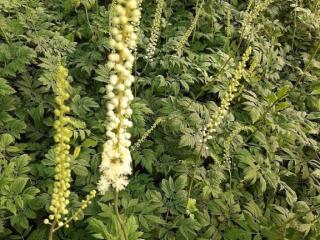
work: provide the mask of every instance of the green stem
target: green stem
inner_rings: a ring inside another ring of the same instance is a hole
[[[48,235],[48,240],[53,240],[54,229],[56,224],[56,222],[53,222],[51,226],[50,227]]]
[[[114,191],[114,209],[117,220],[120,226],[125,240],[128,240],[128,238],[124,224],[119,213],[118,205],[119,203],[118,191],[115,188]]]
[[[196,170],[197,169],[200,162],[202,150],[203,150],[205,143],[204,144],[204,139],[203,137],[202,142],[199,153],[197,157],[196,163],[194,168],[193,171],[191,179],[189,188],[188,193],[188,200],[190,197],[193,186]]]
[[[88,12],[88,10],[86,6],[84,6],[86,18],[88,24],[91,34],[93,34],[92,26],[91,26],[89,17]]]

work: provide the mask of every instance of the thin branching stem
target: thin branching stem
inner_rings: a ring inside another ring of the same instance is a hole
[[[54,231],[56,225],[56,221],[55,223],[54,221],[50,227],[48,235],[48,240],[52,240],[53,239]]]

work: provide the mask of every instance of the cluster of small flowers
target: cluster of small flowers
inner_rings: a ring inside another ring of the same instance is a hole
[[[252,11],[246,11],[244,14],[244,16],[242,26],[240,30],[240,33],[245,40],[249,34],[250,36],[251,28],[251,23],[258,17],[260,13],[267,9],[269,5],[274,1],[272,0],[264,0],[266,1],[261,1],[256,5]],[[252,2],[248,5],[251,6]]]
[[[69,187],[70,189],[71,174],[71,170],[70,165],[71,159],[69,155],[70,145],[68,144],[71,138],[72,132],[67,126],[67,125],[70,120],[65,114],[70,111],[69,107],[65,105],[65,101],[69,99],[69,95],[67,90],[69,87],[69,83],[67,80],[68,70],[62,66],[59,66],[57,73],[57,80],[56,89],[57,93],[56,100],[58,107],[54,112],[57,119],[55,120],[54,127],[56,131],[54,137],[56,143],[55,150],[55,158],[56,162],[55,173],[55,179],[51,203],[49,210],[53,213],[49,215],[49,218],[44,221],[49,224],[51,221],[55,221],[59,227],[63,225],[62,217],[68,213],[67,206],[69,203],[68,199],[70,194]]]
[[[81,214],[84,210],[84,209],[88,207],[89,204],[91,204],[91,200],[96,196],[96,192],[97,191],[93,190],[86,196],[86,199],[81,201],[81,205],[79,209],[73,214],[73,216],[68,219],[65,216],[64,221],[65,222],[61,225],[60,223],[56,229],[54,229],[55,231],[60,228],[64,226],[65,228],[69,228],[69,224],[68,223],[73,220],[75,221],[79,220],[80,213]],[[50,224],[50,223],[49,219],[45,219],[44,222],[46,224]]]
[[[191,25],[182,37],[177,46],[177,55],[180,56],[181,56],[183,49],[188,39],[192,33],[196,26],[199,18],[200,16],[201,11],[201,7],[198,7],[196,11],[196,14],[192,21]]]
[[[134,23],[133,24],[135,29],[135,33],[136,33],[138,37],[140,32],[140,27],[141,15],[143,14],[140,14],[140,16],[139,21],[138,21]],[[142,11],[142,6],[141,8],[142,2],[144,0],[137,0],[137,2],[140,12]],[[137,43],[136,46],[132,51],[133,55],[136,56],[137,52]]]
[[[138,21],[133,23],[133,24],[135,28],[135,32],[138,33],[140,28],[139,29],[140,24],[141,16],[142,7],[141,9],[142,1],[144,0],[137,0],[137,4],[140,11],[140,16]]]
[[[152,132],[163,120],[160,118],[158,118],[151,127],[151,128],[147,130],[139,140],[133,145],[131,149],[134,150],[140,147],[141,143],[143,143],[145,140]]]
[[[102,195],[111,187],[115,188],[117,191],[121,191],[128,184],[127,175],[131,174],[131,155],[129,149],[131,144],[130,139],[131,135],[127,132],[127,128],[131,127],[132,123],[129,119],[132,114],[132,110],[130,104],[134,97],[130,88],[135,79],[131,73],[134,60],[132,50],[136,47],[137,37],[135,30],[135,26],[140,20],[141,15],[138,0],[117,0],[111,22],[111,32],[110,45],[115,51],[109,54],[107,66],[114,72],[110,77],[109,83],[106,87],[107,98],[110,100],[107,106],[107,114],[109,121],[106,134],[109,139],[105,142],[102,157],[100,168],[102,175],[98,184],[98,189]]]
[[[114,9],[116,5],[117,1],[118,0],[112,0],[111,5],[110,3],[109,14],[109,31],[111,30],[112,26],[112,20],[114,13]],[[110,39],[112,37],[111,33],[110,35]]]
[[[204,142],[207,142],[207,140],[212,139],[212,134],[217,131],[218,126],[220,125],[227,112],[229,108],[230,104],[234,97],[234,94],[237,90],[238,85],[239,87],[239,82],[241,78],[242,78],[245,71],[246,63],[248,60],[252,50],[251,47],[248,47],[242,57],[242,59],[239,64],[235,73],[235,75],[232,80],[231,80],[226,93],[223,97],[221,102],[221,106],[220,106],[215,114],[211,117],[210,121],[207,125],[202,131],[203,139]]]
[[[146,59],[151,61],[153,60],[153,56],[155,52],[156,47],[158,40],[160,32],[161,22],[161,17],[163,9],[164,3],[166,1],[162,0],[158,0],[157,4],[156,9],[155,17],[154,17],[151,30],[151,34],[148,46],[146,51],[146,55],[145,57]]]
[[[87,208],[89,204],[91,204],[92,199],[96,196],[96,191],[94,190],[92,190],[86,197],[85,199],[81,201],[81,205],[80,207],[74,214],[70,219],[72,219],[76,221],[79,220],[79,217],[82,212]],[[68,227],[67,223],[65,227],[68,228]]]

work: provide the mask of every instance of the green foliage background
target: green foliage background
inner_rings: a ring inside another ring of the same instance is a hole
[[[237,48],[239,41],[239,30],[248,1],[232,0],[228,1],[205,0],[198,24],[181,57],[175,56],[175,49],[184,32],[189,28],[195,11],[196,1],[166,0],[162,20],[162,27],[154,61],[148,63],[144,58],[156,3],[151,0],[144,0],[142,6],[143,13],[135,66],[136,82],[133,89],[136,98],[132,105],[134,126],[131,130],[134,143],[160,116],[164,120],[140,147],[132,152],[134,160],[134,173],[128,188],[120,193],[121,214],[126,223],[129,239],[199,240],[210,239],[245,240],[320,239],[320,160],[319,156],[320,98],[320,54],[316,54],[308,64],[320,38],[320,0],[276,0],[252,23],[249,37]],[[109,0],[0,0],[0,239],[46,239],[47,227],[42,220],[47,217],[54,172],[53,146],[54,72],[60,62],[64,63],[70,70],[72,124],[74,128],[72,141],[73,163],[72,167],[73,181],[70,207],[75,211],[86,194],[95,187],[99,176],[100,155],[105,136],[106,101],[104,87],[109,78],[109,71],[105,65],[108,52]],[[243,52],[248,46],[252,46],[254,55],[260,58],[257,70],[245,78],[227,116],[197,165],[196,161],[200,148],[200,130],[209,121],[209,114],[215,111]],[[97,197],[84,213],[84,218],[58,233],[55,239],[121,239],[111,203],[113,194]],[[224,159],[225,149],[229,149],[232,166],[230,173]],[[231,11],[231,37],[227,36],[227,11]],[[222,74],[217,74],[228,57],[232,57]],[[194,185],[188,202],[188,189],[194,173]],[[255,6],[261,1],[253,1]]]

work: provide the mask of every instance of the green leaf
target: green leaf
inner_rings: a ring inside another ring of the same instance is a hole
[[[281,111],[285,109],[289,106],[290,106],[290,103],[286,102],[280,102],[282,103],[278,103],[276,106],[276,109],[277,111]]]
[[[178,177],[175,182],[175,190],[178,191],[183,190],[187,185],[187,177],[186,175],[182,175]]]
[[[89,231],[91,232],[98,233],[98,235],[95,234],[95,236],[99,239],[108,239],[112,240],[115,239],[108,231],[106,227],[103,223],[103,222],[95,218],[89,218],[88,222],[89,224]],[[99,237],[100,235],[102,238]]]
[[[0,96],[10,95],[16,92],[8,83],[6,80],[0,77]]]
[[[88,169],[85,167],[81,165],[77,164],[75,165],[73,165],[72,169],[75,174],[79,176],[87,176],[89,173]]]
[[[17,209],[14,203],[15,202],[13,202],[9,200],[8,202],[7,200],[6,206],[9,211],[15,215],[17,214]]]
[[[142,162],[141,162],[143,167],[145,167],[149,173],[152,173],[152,169],[153,165],[156,160],[156,156],[154,151],[150,149],[144,149],[143,148],[142,153],[144,157],[142,158]]]
[[[24,177],[20,177],[16,179],[15,179],[12,184],[11,189],[14,194],[20,194],[23,190],[24,189],[26,184],[28,180],[28,178]]]
[[[4,149],[15,141],[14,137],[9,134],[5,133],[6,134],[2,134],[0,137],[0,148],[3,149]]]

